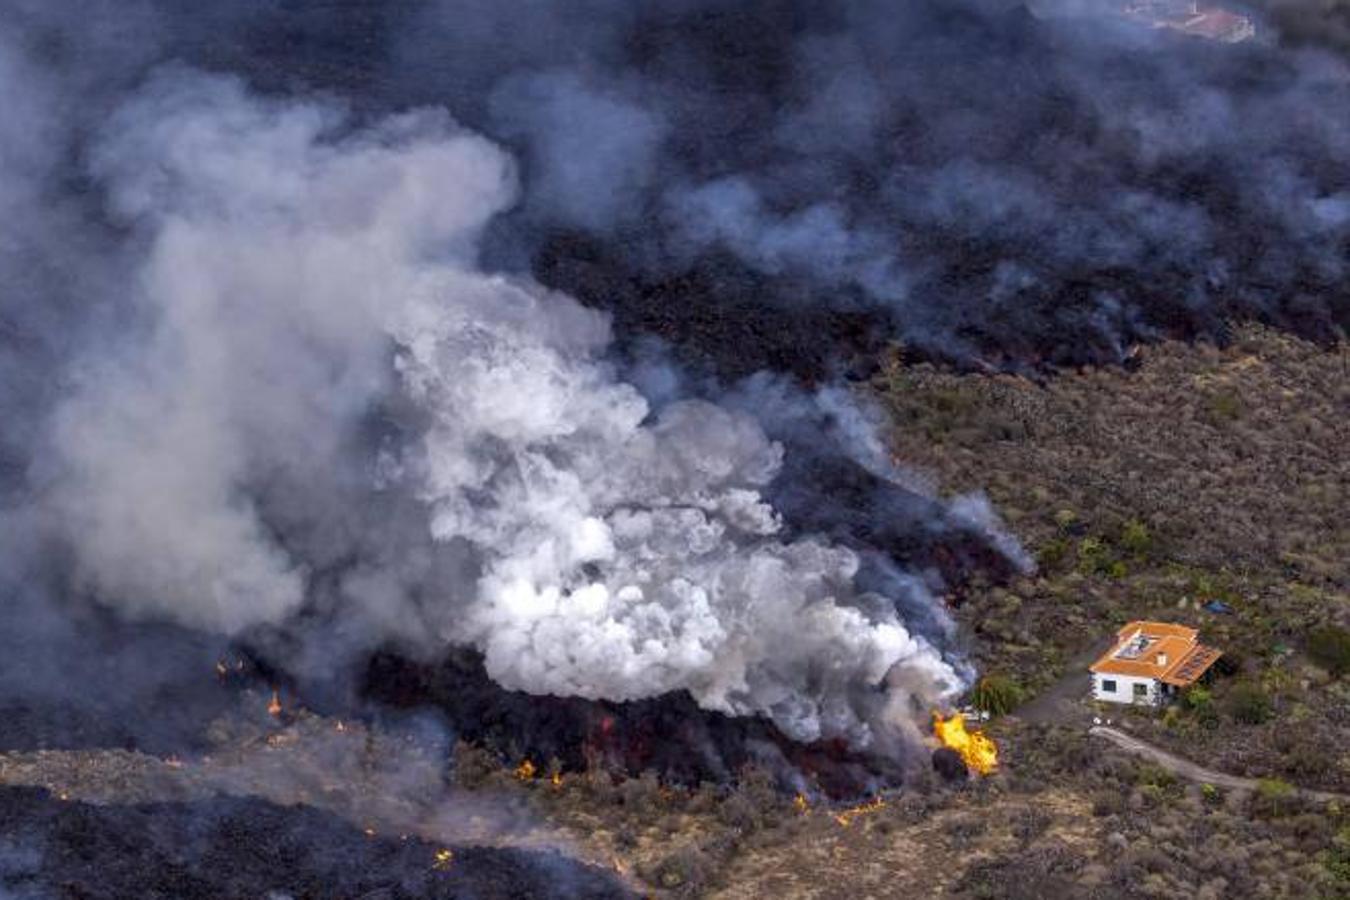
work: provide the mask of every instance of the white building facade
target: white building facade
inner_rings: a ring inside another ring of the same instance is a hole
[[[1156,679],[1145,677],[1116,674],[1092,673],[1092,693],[1093,699],[1104,702],[1156,705],[1164,701],[1164,693],[1162,687]]]
[[[1221,654],[1217,649],[1199,644],[1197,630],[1179,624],[1136,620],[1120,628],[1112,647],[1091,666],[1093,699],[1102,702],[1156,706],[1168,701],[1202,677]]]

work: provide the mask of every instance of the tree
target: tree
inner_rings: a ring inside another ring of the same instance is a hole
[[[1022,703],[1026,693],[1014,680],[1004,675],[987,675],[979,680],[972,691],[972,704],[977,708],[993,715],[1003,715],[1010,712]]]

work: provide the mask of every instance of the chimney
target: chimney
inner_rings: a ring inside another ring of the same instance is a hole
[[[1168,663],[1168,657],[1166,653],[1161,652],[1157,654],[1157,663],[1159,667],[1166,667]]]

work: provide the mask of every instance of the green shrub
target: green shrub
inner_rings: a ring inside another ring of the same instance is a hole
[[[996,716],[1008,714],[1025,700],[1025,690],[1012,679],[1004,675],[992,674],[979,679],[972,691],[972,703],[976,708]]]
[[[1175,789],[1179,783],[1176,775],[1162,767],[1151,763],[1140,763],[1136,771],[1136,783],[1142,786],[1151,786],[1163,791],[1169,791]]]
[[[453,778],[456,784],[465,788],[472,789],[481,787],[503,772],[504,766],[502,761],[489,751],[479,746],[460,741],[455,744],[453,760]]]
[[[1079,571],[1085,574],[1093,574],[1107,571],[1112,563],[1109,549],[1099,538],[1090,536],[1082,539],[1078,545],[1077,554]]]
[[[1331,848],[1327,852],[1324,859],[1324,866],[1331,875],[1332,883],[1343,892],[1345,896],[1350,896],[1350,825],[1341,829],[1333,840]]]
[[[1272,710],[1271,700],[1263,688],[1258,684],[1251,682],[1243,682],[1233,686],[1226,700],[1226,707],[1230,716],[1240,723],[1255,725],[1263,723],[1270,717]]]
[[[1202,685],[1193,685],[1183,694],[1183,701],[1186,707],[1193,711],[1200,711],[1210,708],[1212,704],[1212,693]]]
[[[1153,539],[1146,525],[1139,520],[1133,519],[1124,524],[1120,539],[1120,546],[1129,553],[1136,556],[1144,556],[1152,549]]]
[[[1037,555],[1039,564],[1042,569],[1054,568],[1064,561],[1069,552],[1070,546],[1069,542],[1062,538],[1056,538],[1048,541],[1040,547]]]
[[[699,847],[692,845],[685,845],[662,859],[650,870],[642,873],[648,882],[669,891],[678,891],[684,894],[698,894],[707,884],[715,869],[715,862]]]
[[[1309,635],[1307,649],[1309,656],[1319,665],[1338,677],[1350,672],[1350,630],[1333,625],[1328,625],[1316,629]]]
[[[1257,784],[1257,788],[1253,801],[1253,811],[1260,815],[1273,816],[1282,815],[1292,810],[1296,801],[1296,792],[1293,786],[1287,782],[1274,778],[1261,778]]]
[[[1240,418],[1243,412],[1243,404],[1239,395],[1233,391],[1221,391],[1212,395],[1209,399],[1209,409],[1215,419],[1222,422],[1229,422]]]
[[[1072,509],[1061,509],[1054,514],[1055,521],[1058,527],[1062,530],[1067,530],[1074,526],[1078,520],[1077,514]]]
[[[1207,727],[1213,727],[1218,721],[1218,713],[1210,690],[1200,685],[1193,685],[1183,696],[1183,703],[1197,723]]]

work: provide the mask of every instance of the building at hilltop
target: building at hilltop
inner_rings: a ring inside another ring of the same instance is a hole
[[[1194,0],[1128,0],[1121,7],[1121,13],[1128,19],[1157,28],[1164,28],[1192,36],[1227,43],[1240,43],[1256,36],[1255,23],[1247,16],[1218,7],[1205,6]]]
[[[1090,667],[1093,681],[1093,698],[1100,701],[1129,704],[1159,705],[1169,701],[1181,690],[1193,684],[1208,672],[1221,655],[1219,650],[1199,643],[1197,630],[1185,626],[1151,621],[1133,621],[1120,628],[1111,648]]]

